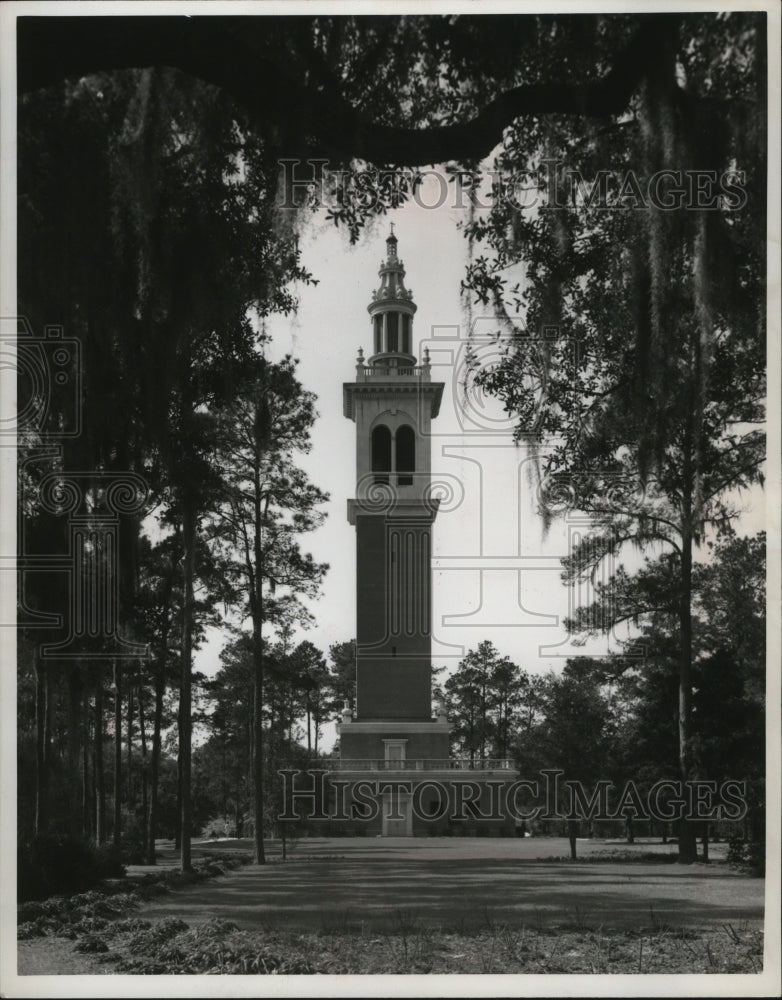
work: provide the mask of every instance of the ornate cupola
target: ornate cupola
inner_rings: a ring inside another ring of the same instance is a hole
[[[443,382],[432,382],[428,348],[424,348],[422,361],[419,365],[413,352],[412,321],[417,308],[404,284],[405,269],[397,254],[397,239],[392,230],[386,242],[388,256],[380,264],[380,286],[374,292],[368,309],[371,317],[374,352],[367,360],[361,347],[358,351],[355,380],[343,386],[344,415],[357,424],[357,467],[355,499],[349,503],[349,519],[371,510],[371,498],[380,498],[376,486],[390,486],[388,499],[396,513],[409,503],[423,516],[431,516],[437,505],[430,496],[431,421],[438,415],[444,387]]]
[[[412,352],[412,333],[413,317],[417,308],[412,299],[412,293],[404,286],[405,268],[397,253],[398,242],[391,223],[391,235],[386,239],[387,257],[380,263],[379,276],[381,280],[380,286],[373,293],[368,309],[372,323],[374,352],[367,363],[372,367],[396,368],[414,365],[416,360]]]

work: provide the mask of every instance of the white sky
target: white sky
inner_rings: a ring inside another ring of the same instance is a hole
[[[482,400],[483,412],[458,415],[458,352],[467,335],[467,318],[459,293],[467,259],[467,242],[455,226],[466,218],[466,209],[454,209],[454,195],[440,209],[425,209],[413,202],[389,214],[353,248],[346,233],[316,213],[301,235],[303,262],[320,284],[298,288],[299,312],[293,317],[272,317],[268,324],[276,357],[289,352],[300,359],[299,376],[304,386],[317,394],[319,418],[312,432],[313,451],[300,459],[314,483],[331,494],[325,526],[302,539],[304,549],[330,565],[320,600],[311,605],[317,625],[294,641],[307,637],[326,654],[331,643],[355,636],[355,531],[346,520],[346,500],[355,494],[355,424],[342,416],[342,383],[354,379],[357,348],[372,354],[368,306],[389,231],[388,222],[393,220],[409,288],[419,309],[414,322],[414,344],[432,339],[432,377],[446,383],[441,411],[433,426],[432,477],[452,486],[457,500],[450,513],[444,503],[433,527],[433,664],[453,669],[465,653],[486,638],[525,669],[534,672],[562,668],[565,656],[616,649],[616,637],[592,642],[586,647],[573,647],[560,623],[587,595],[574,593],[561,582],[559,559],[568,551],[568,537],[579,525],[556,521],[545,538],[524,451],[511,443],[511,425],[494,400]],[[197,667],[211,674],[218,668],[223,637],[214,633],[197,656]],[[742,519],[742,534],[762,529],[765,504],[760,489],[744,501],[756,508]],[[420,200],[428,205],[437,200],[439,186],[430,178]],[[480,313],[471,318],[480,333]]]

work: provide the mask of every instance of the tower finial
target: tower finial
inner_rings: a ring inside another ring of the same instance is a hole
[[[388,258],[391,260],[397,260],[397,247],[398,241],[394,231],[394,223],[390,222],[390,228],[391,232],[386,241],[388,250]]]

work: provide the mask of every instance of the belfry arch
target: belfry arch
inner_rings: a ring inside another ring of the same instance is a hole
[[[416,432],[409,418],[405,414],[401,418],[404,422],[399,422],[400,418],[383,413],[370,431],[370,461],[373,483],[393,483],[399,486],[413,486],[416,469]]]
[[[391,475],[393,466],[392,457],[392,434],[387,424],[379,424],[371,431],[371,465],[374,483],[388,483]]]

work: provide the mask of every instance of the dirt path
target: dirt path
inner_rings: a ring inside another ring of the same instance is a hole
[[[88,975],[111,974],[113,970],[110,965],[100,963],[92,956],[79,953],[73,950],[74,941],[60,938],[47,937],[18,942],[17,959],[18,975]]]

